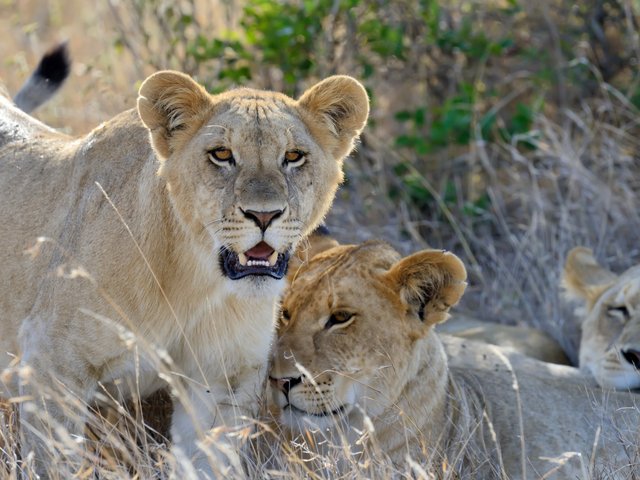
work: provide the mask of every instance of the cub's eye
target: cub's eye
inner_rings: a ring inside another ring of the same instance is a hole
[[[324,327],[325,329],[329,329],[337,325],[339,328],[343,328],[351,324],[354,319],[354,314],[349,312],[343,311],[338,311],[331,314]]]
[[[215,164],[219,166],[226,166],[235,165],[235,160],[231,150],[227,148],[223,147],[218,147],[208,152],[209,159]]]
[[[609,316],[617,318],[621,320],[627,320],[630,316],[630,312],[626,306],[608,306],[607,309],[607,313]]]
[[[285,153],[283,162],[284,166],[296,167],[300,166],[304,163],[305,159],[305,153],[299,150],[290,150]]]

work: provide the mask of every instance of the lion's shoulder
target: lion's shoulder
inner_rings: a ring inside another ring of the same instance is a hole
[[[128,110],[103,123],[85,135],[75,138],[53,129],[18,109],[9,101],[0,97],[0,155],[3,159],[2,169],[5,173],[5,180],[9,181],[14,174],[23,181],[29,177],[35,181],[43,175],[47,176],[50,185],[60,182],[60,188],[68,189],[83,178],[115,185],[131,178],[132,174],[144,166],[146,160],[152,159],[152,151],[148,138],[148,132],[140,120],[135,110]]]

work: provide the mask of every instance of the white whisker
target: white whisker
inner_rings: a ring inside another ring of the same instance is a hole
[[[207,125],[203,128],[219,128],[225,131],[226,133],[229,129],[228,128],[221,125],[213,124],[211,125]]]

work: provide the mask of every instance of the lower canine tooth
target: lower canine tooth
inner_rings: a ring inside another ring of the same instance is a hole
[[[242,266],[246,266],[248,260],[246,255],[242,253],[239,253],[238,256],[239,262]]]
[[[270,266],[274,266],[276,264],[278,257],[278,252],[275,251],[269,256],[268,261]]]

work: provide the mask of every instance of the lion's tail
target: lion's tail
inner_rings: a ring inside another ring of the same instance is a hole
[[[42,57],[36,69],[24,84],[13,100],[16,106],[25,112],[30,113],[51,98],[62,85],[70,73],[70,66],[71,64],[68,49],[67,42],[63,42],[50,50]]]

